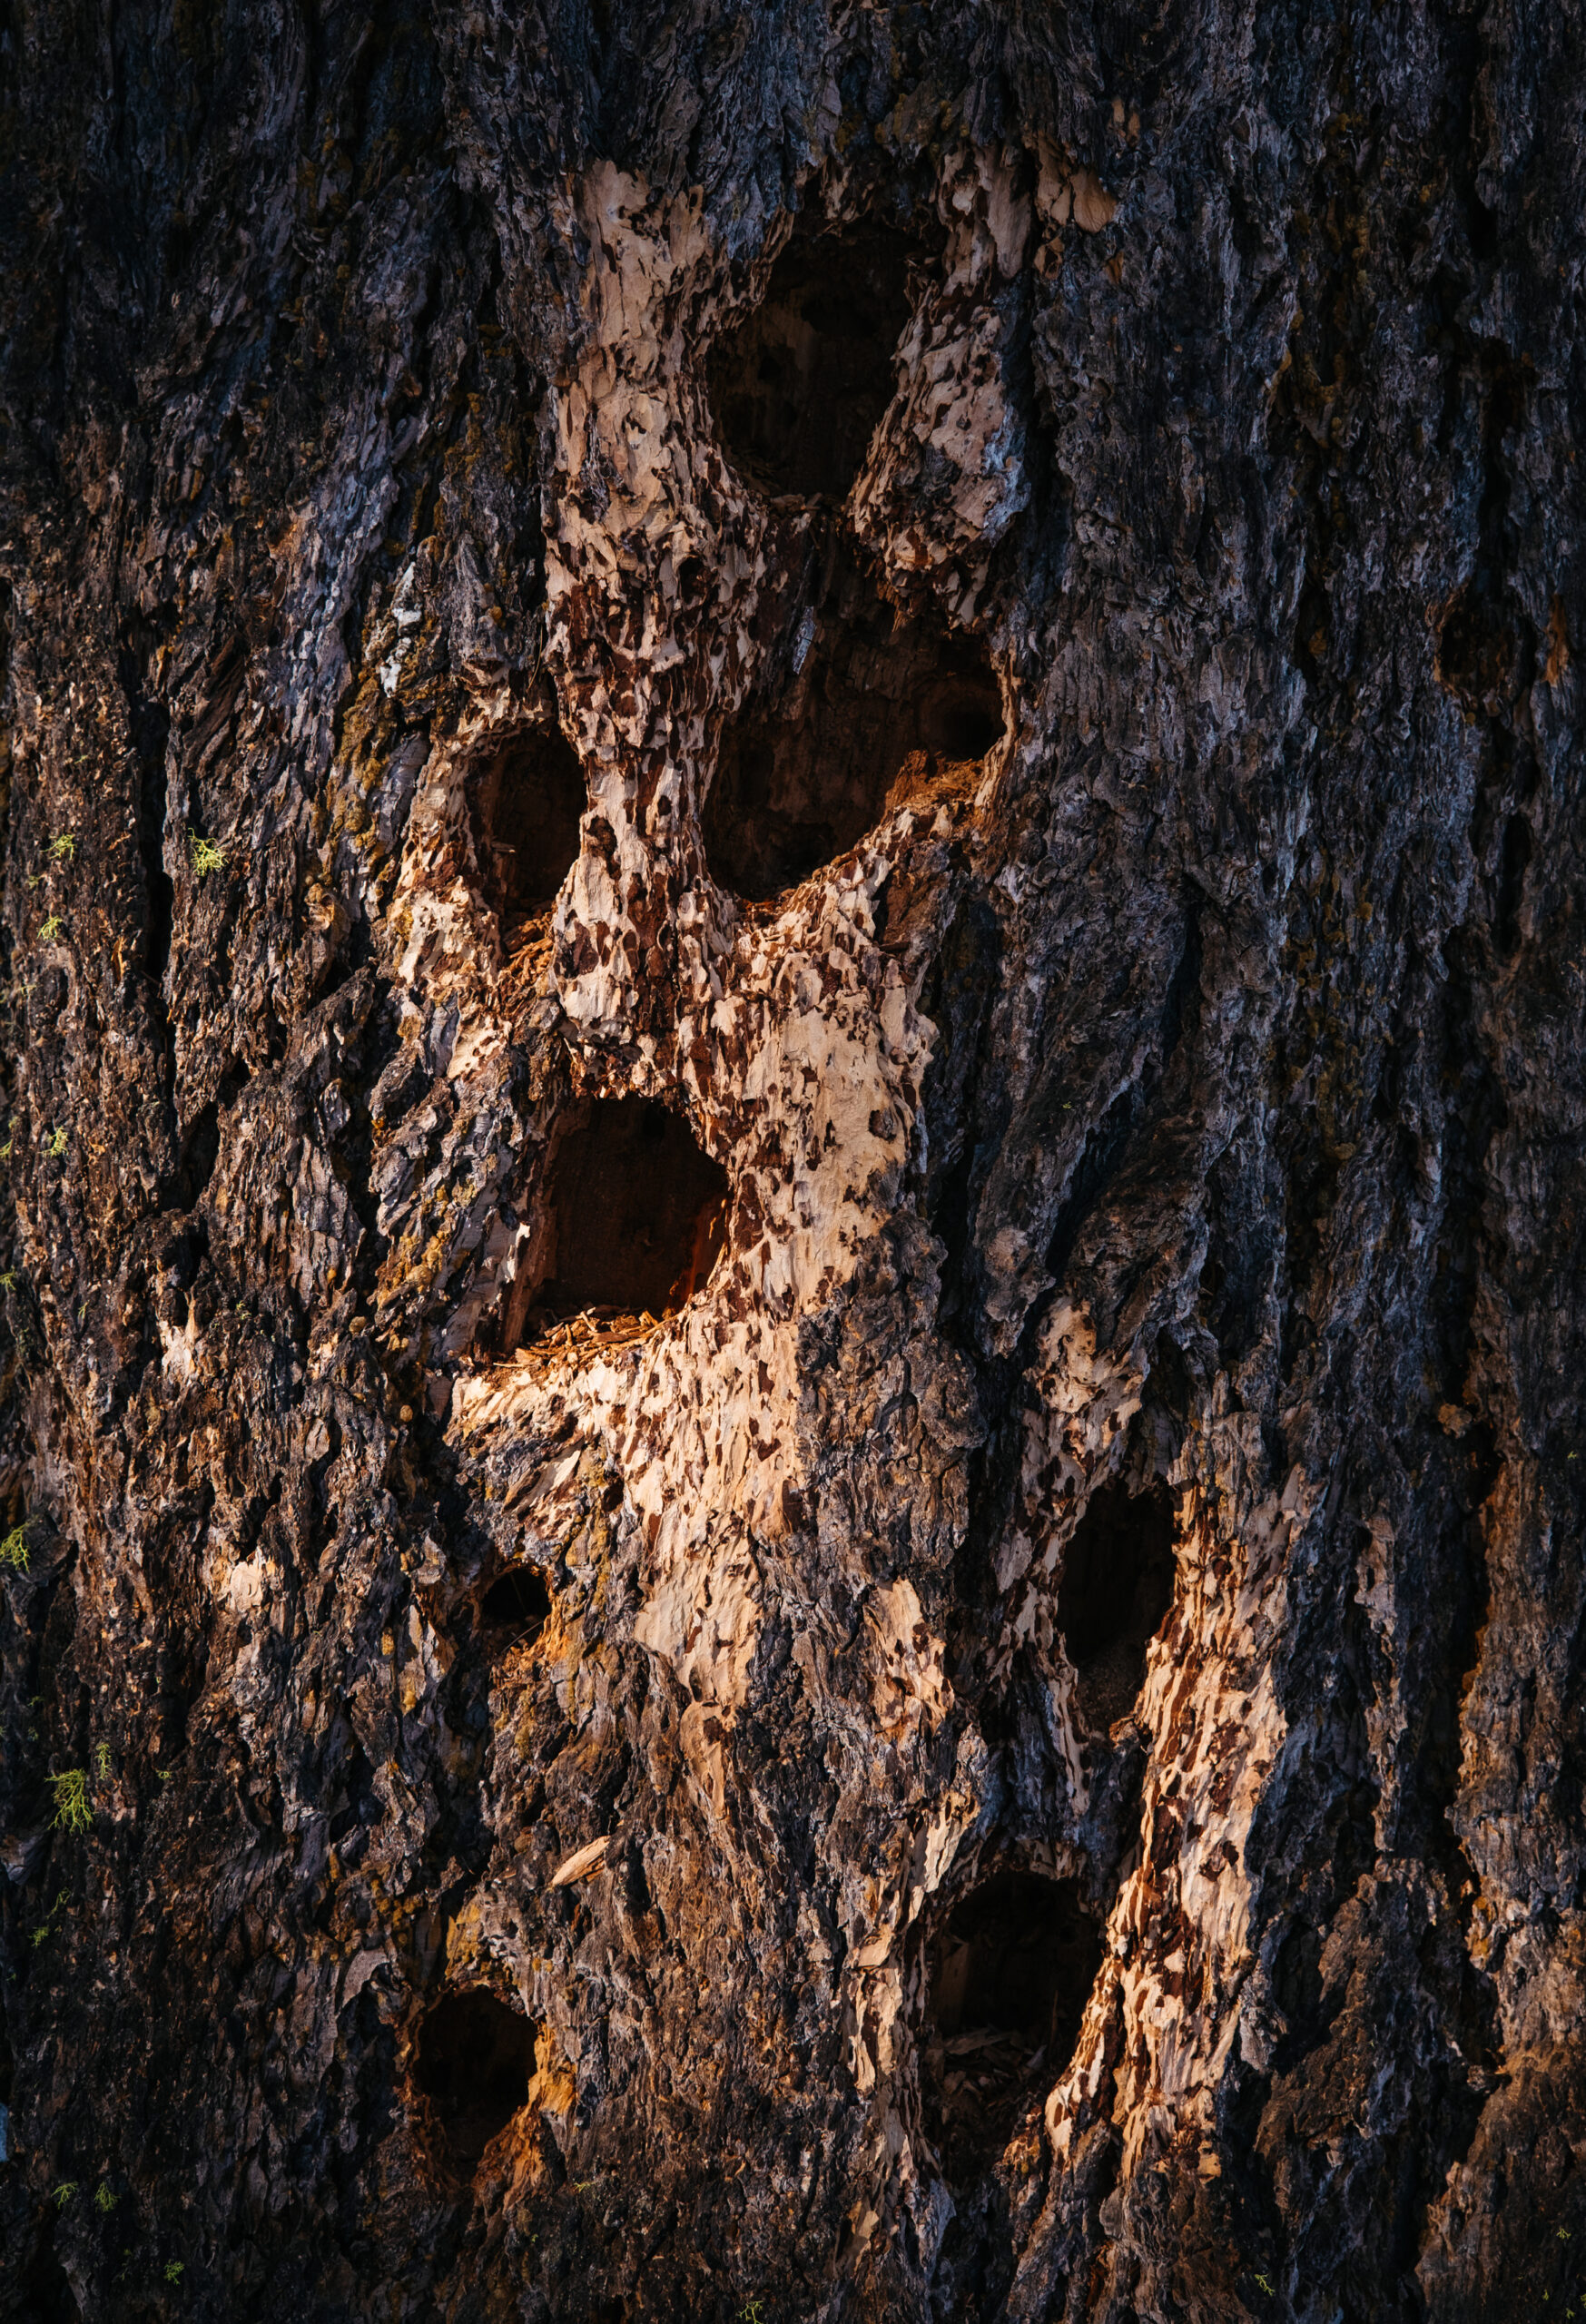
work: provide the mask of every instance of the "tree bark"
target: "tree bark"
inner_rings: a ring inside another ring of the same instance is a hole
[[[2,2315],[293,2319],[1491,2319],[1570,2313],[1585,2290],[1581,1067],[1582,39],[1572,10],[1473,5],[717,8],[583,0],[11,0],[0,16],[7,1243],[4,1292]]]

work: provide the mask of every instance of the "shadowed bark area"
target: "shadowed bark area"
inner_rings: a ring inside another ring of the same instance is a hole
[[[11,0],[0,34],[0,2319],[444,2324],[1505,2324],[1586,2306],[1586,1655],[1581,650],[1586,593],[1586,70],[1575,14],[1511,0],[1323,12],[1304,4],[754,9],[575,0]]]

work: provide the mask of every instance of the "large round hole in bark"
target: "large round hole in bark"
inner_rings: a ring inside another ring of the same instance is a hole
[[[1120,1482],[1103,1486],[1094,1493],[1065,1551],[1059,1600],[1059,1623],[1070,1660],[1078,1671],[1079,1709],[1093,1726],[1107,1728],[1131,1709],[1143,1680],[1147,1649],[1172,1602],[1175,1576],[1173,1500],[1168,1489],[1159,1483],[1135,1496]]]
[[[1514,632],[1506,619],[1503,601],[1485,574],[1461,586],[1441,609],[1436,630],[1435,674],[1469,715],[1496,714],[1513,690],[1517,651]]]
[[[772,494],[844,496],[862,465],[872,434],[893,395],[892,358],[911,313],[905,272],[911,246],[903,233],[872,222],[826,231],[801,222],[772,269],[764,297],[755,310],[711,350],[706,380],[720,441],[738,469]]]
[[[1005,724],[1000,693],[984,644],[921,619],[901,618],[855,564],[840,556],[820,611],[773,700],[750,708],[725,732],[702,821],[708,867],[719,883],[751,900],[763,900],[790,888],[855,845],[880,818],[891,795],[949,763],[976,763],[1001,739]]]
[[[547,724],[515,733],[486,751],[469,775],[467,785],[475,852],[484,898],[496,915],[507,948],[525,923],[548,911],[578,854],[586,791],[578,758],[557,726]]]
[[[705,1282],[724,1243],[729,1182],[721,1166],[704,1153],[682,1118],[659,1100],[628,1098],[596,1100],[586,1125],[565,1135],[555,1154],[547,1196],[554,1213],[553,1269],[539,1285],[529,1336],[549,1317],[592,1311],[660,1318],[679,1309]]]
[[[928,1952],[929,1999],[923,2093],[947,2176],[959,2184],[979,2173],[1002,2149],[1027,2103],[1056,2081],[1072,2053],[1084,2007],[1103,1957],[1099,1929],[1081,1906],[1077,1882],[1005,1869],[993,1874],[957,1905]]]
[[[420,2029],[414,2076],[417,2086],[429,2100],[451,2165],[470,2176],[489,2143],[525,2103],[534,2057],[535,2030],[530,2021],[483,1989],[474,1988],[445,1994],[429,2012]]]
[[[485,1634],[504,1648],[537,1635],[550,1613],[550,1600],[544,1580],[534,1568],[514,1565],[499,1574],[484,1593],[480,1602],[480,1620]]]

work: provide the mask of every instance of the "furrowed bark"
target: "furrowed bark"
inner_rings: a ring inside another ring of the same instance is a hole
[[[15,1],[0,18],[0,639],[5,768],[0,1881],[1,2315],[21,2319],[1216,2319],[1507,2324],[1584,2294],[1581,1223],[1582,51],[1567,9],[816,8]]]

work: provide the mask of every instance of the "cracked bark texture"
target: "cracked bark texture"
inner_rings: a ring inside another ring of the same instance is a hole
[[[1565,2314],[1584,2268],[1581,1241],[1582,40],[1576,12],[1532,5],[720,7],[615,0],[9,0],[0,15],[8,1251],[5,1257],[3,2313],[12,2318],[1414,2319]],[[972,759],[921,748],[913,675],[862,837],[764,901],[737,898],[706,860],[712,773],[834,655],[856,699],[888,698],[880,593],[917,670],[983,670],[1003,731]],[[796,225],[814,298],[857,249],[907,248],[901,336],[852,356],[891,394],[839,495],[769,488],[712,407],[736,346],[807,354],[803,306],[755,325]],[[660,1104],[726,1177],[725,1213],[665,1301],[545,1314],[585,1179],[557,1162],[632,1098]],[[573,863],[519,863],[517,920],[485,808],[511,754],[573,753],[586,790]],[[974,1982],[1003,1933],[1050,2030],[1020,2043]],[[1168,1610],[1128,1571],[1130,1522],[1172,1528]],[[1116,1556],[1118,1636],[1078,1670],[1065,1632],[1100,1620]]]

